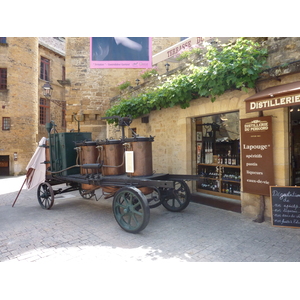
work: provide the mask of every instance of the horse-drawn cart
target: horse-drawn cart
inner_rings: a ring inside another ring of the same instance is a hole
[[[150,218],[150,209],[162,205],[168,210],[174,212],[179,212],[186,208],[190,201],[190,190],[185,180],[198,180],[199,176],[189,175],[155,174],[152,169],[152,147],[153,137],[140,137],[136,135],[131,138],[124,138],[124,126],[129,126],[131,122],[130,118],[111,117],[118,118],[122,131],[122,137],[118,140],[113,139],[100,141],[92,141],[90,132],[72,132],[56,133],[53,122],[46,125],[49,136],[45,145],[46,157],[46,172],[45,181],[38,185],[37,193],[38,201],[42,208],[49,209],[53,206],[55,195],[77,190],[83,198],[88,199],[93,197],[97,198],[95,191],[100,188],[105,198],[113,198],[113,214],[121,228],[130,233],[138,233],[146,227]],[[67,186],[61,189],[62,184]]]

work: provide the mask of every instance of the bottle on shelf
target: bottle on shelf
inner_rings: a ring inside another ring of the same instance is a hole
[[[224,153],[223,160],[223,164],[227,165],[228,158],[226,153],[225,155]]]
[[[205,163],[209,164],[210,163],[209,160],[209,144],[207,141],[206,146],[206,158]]]
[[[208,163],[211,164],[213,163],[213,155],[212,146],[212,142],[208,142]]]
[[[236,155],[233,155],[231,161],[232,165],[236,165]]]
[[[227,156],[227,164],[230,165],[232,164],[231,152],[229,149]]]
[[[222,188],[221,192],[224,193],[226,192],[225,183],[222,183]]]
[[[218,154],[218,164],[222,164],[222,158],[220,154]]]

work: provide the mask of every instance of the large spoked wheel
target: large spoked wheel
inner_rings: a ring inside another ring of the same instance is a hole
[[[114,216],[121,228],[128,232],[133,233],[137,233],[144,229],[148,225],[150,217],[150,210],[147,199],[143,193],[138,189],[134,187],[124,187],[119,189],[114,196],[113,203],[113,210]]]
[[[40,205],[43,209],[49,209],[53,206],[54,202],[54,192],[51,186],[48,182],[43,182],[45,183],[41,183],[38,187],[37,192],[38,201]]]
[[[163,206],[168,210],[173,212],[177,212],[181,211],[187,207],[190,201],[190,191],[188,186],[185,181],[175,181],[174,184],[174,189],[165,190],[164,193],[164,199],[162,203]]]

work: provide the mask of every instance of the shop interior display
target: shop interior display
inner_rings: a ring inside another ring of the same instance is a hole
[[[291,154],[291,164],[292,170],[291,174],[292,178],[291,179],[292,185],[299,186],[300,186],[300,106],[294,106],[290,108],[291,131],[292,135],[291,146],[292,153]]]
[[[240,199],[240,151],[239,128],[239,116],[238,112],[233,112],[234,113],[221,114],[203,117],[196,119],[196,141],[197,147],[196,151],[197,163],[197,171],[201,178],[197,183],[197,191],[233,198]]]

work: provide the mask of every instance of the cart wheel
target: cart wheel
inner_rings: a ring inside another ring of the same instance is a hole
[[[92,198],[95,194],[94,190],[85,190],[80,187],[79,190],[79,192],[82,198],[87,199],[88,199]]]
[[[134,187],[124,187],[119,189],[114,196],[113,203],[113,210],[114,216],[121,228],[128,232],[133,233],[137,233],[142,230],[148,225],[150,217],[150,210],[147,199],[142,192],[138,189]]]
[[[168,210],[173,212],[177,212],[181,211],[187,207],[190,201],[190,191],[188,186],[185,181],[175,181],[174,184],[174,189],[170,189],[165,191],[164,199],[162,203],[163,206]]]
[[[53,206],[54,202],[54,193],[52,187],[48,182],[43,182],[45,183],[41,183],[38,187],[37,192],[38,201],[42,208],[45,209],[49,209]]]

